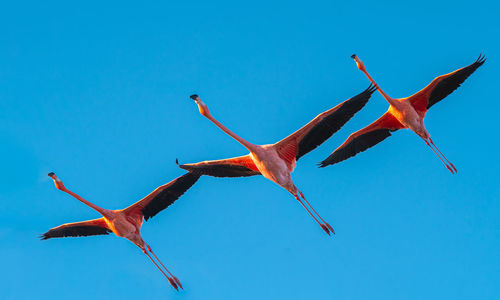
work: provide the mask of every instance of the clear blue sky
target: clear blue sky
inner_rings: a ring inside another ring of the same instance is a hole
[[[498,134],[499,4],[494,1],[430,1],[404,2],[289,1],[285,4],[262,0],[238,4],[233,1],[174,4],[74,3],[4,3],[0,12],[0,202],[0,254],[2,299],[204,299],[493,299],[499,295],[500,248]],[[327,156],[352,132],[372,122],[389,107],[378,93],[345,127],[323,145],[300,160],[292,177],[315,207],[338,233],[329,239],[286,191],[262,177],[232,179],[202,178],[184,197],[143,226],[143,237],[184,284],[185,290],[177,294],[134,244],[114,236],[57,239],[41,242],[36,235],[60,224],[98,217],[95,212],[58,190],[45,174],[54,170],[69,188],[104,208],[122,208],[183,173],[174,163],[176,157],[185,163],[247,154],[245,149],[201,116],[188,96],[196,91],[205,101],[216,118],[253,143],[272,143],[291,133],[319,113],[362,91],[370,84],[349,56],[356,52],[381,86],[393,97],[405,97],[424,87],[435,77],[472,63],[483,52],[489,60],[454,93],[427,113],[426,126],[441,149],[460,170],[453,177],[419,138],[410,131],[401,131],[379,145],[343,163],[320,170],[314,164]]]

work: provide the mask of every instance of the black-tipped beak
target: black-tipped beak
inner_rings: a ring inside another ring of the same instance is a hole
[[[354,59],[358,56],[356,54],[352,54],[351,57],[353,59]]]
[[[189,97],[193,100],[196,100],[199,96],[196,94],[194,94]]]
[[[53,172],[51,172],[47,174],[49,175],[47,176],[51,177],[55,175],[55,173]]]

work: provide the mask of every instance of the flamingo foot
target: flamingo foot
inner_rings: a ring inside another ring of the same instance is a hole
[[[173,279],[175,281],[176,285],[182,289],[183,289],[183,287],[181,283],[178,278],[174,276]]]
[[[324,224],[331,232],[331,233],[335,234],[335,232],[331,225],[325,222],[325,224]]]
[[[320,224],[321,228],[329,235],[330,235],[330,232],[328,228],[325,224]]]
[[[174,287],[178,292],[178,287],[176,283],[173,278],[168,277],[168,280],[171,286]]]
[[[457,171],[457,170],[455,166],[450,162],[449,162],[451,167],[452,167],[456,175]]]

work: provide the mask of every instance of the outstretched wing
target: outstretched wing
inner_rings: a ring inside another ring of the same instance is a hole
[[[248,154],[244,156],[236,157],[227,159],[207,161],[191,164],[185,164],[179,165],[179,167],[193,173],[202,175],[206,175],[216,177],[245,177],[258,175],[262,174],[260,172]]]
[[[143,216],[146,221],[151,218],[164,209],[165,209],[177,200],[181,196],[200,178],[201,174],[195,174],[190,172],[173,180],[166,184],[159,187],[147,196],[139,201],[128,207],[123,210],[127,215],[139,214],[138,217]]]
[[[480,55],[476,61],[468,66],[447,74],[435,78],[430,84],[420,91],[408,98],[415,109],[422,112],[426,112],[429,108],[446,97],[454,91],[478,68],[484,63],[486,59],[484,56]]]
[[[300,129],[284,139],[275,144],[275,148],[281,158],[290,163],[298,159],[309,152],[313,150],[324,142],[336,132],[366,104],[376,88],[370,85],[365,91],[343,102],[331,109],[320,114],[307,124]]]
[[[41,239],[44,240],[52,238],[71,237],[89,236],[98,235],[106,235],[112,232],[108,227],[104,219],[102,218],[97,219],[79,222],[71,223],[64,224],[57,227],[51,229],[47,232],[41,235]]]
[[[350,135],[346,141],[333,152],[330,156],[320,163],[320,167],[324,167],[330,165],[340,162],[358,154],[379,143],[391,135],[391,132],[405,127],[389,112],[387,112],[374,122],[366,127]]]

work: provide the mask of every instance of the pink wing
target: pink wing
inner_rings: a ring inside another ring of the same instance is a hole
[[[336,132],[360,110],[367,102],[375,90],[372,85],[363,92],[343,102],[331,109],[320,114],[304,126],[286,138],[274,144],[276,150],[282,159],[290,164],[297,160],[304,155],[313,150],[324,142]]]
[[[374,122],[366,127],[350,135],[346,141],[333,152],[330,156],[320,163],[320,167],[323,167],[340,162],[358,154],[379,143],[391,135],[390,133],[399,129],[405,128],[393,115],[387,112]]]
[[[147,220],[172,204],[188,190],[198,180],[201,175],[192,173],[190,172],[173,180],[170,182],[157,188],[151,193],[144,198],[123,210],[129,217],[135,218],[138,222],[142,221],[142,216],[147,222]]]
[[[106,235],[112,232],[108,227],[104,219],[102,218],[97,219],[79,222],[71,223],[64,224],[57,227],[51,229],[47,232],[41,235],[41,239],[44,240],[52,238],[71,237],[87,236],[98,235]]]
[[[226,159],[207,161],[191,164],[185,164],[179,165],[179,167],[188,171],[196,174],[212,176],[217,177],[245,177],[257,175],[261,174],[257,167],[252,160],[249,155],[242,156]]]
[[[408,98],[414,108],[419,112],[424,113],[433,105],[445,98],[455,90],[478,68],[486,61],[485,56],[479,56],[475,62],[468,66],[447,74],[435,78],[430,84],[420,91]]]

